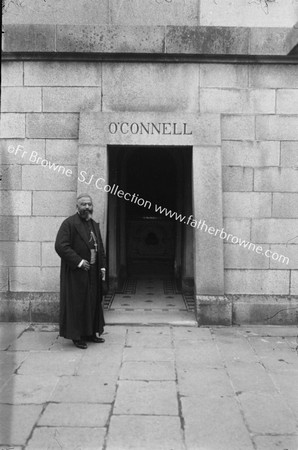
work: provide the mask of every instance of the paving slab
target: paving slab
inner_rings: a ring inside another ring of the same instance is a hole
[[[200,397],[205,396],[217,397],[228,396],[232,396],[234,393],[230,380],[225,369],[204,368],[199,365],[195,366],[191,363],[182,366],[177,368],[179,394],[183,396],[198,397],[198,402]]]
[[[39,427],[34,430],[33,434],[28,443],[26,450],[56,449],[71,450],[102,450],[104,445],[104,440],[106,432],[106,428],[89,428],[83,427],[79,428],[67,427]]]
[[[178,416],[178,405],[176,383],[172,381],[151,381],[147,382],[143,381],[120,381],[117,392],[117,396],[113,412],[113,414],[119,415],[128,414],[159,415]]]
[[[269,374],[264,367],[259,361],[254,362],[250,362],[236,361],[237,362],[227,363],[227,369],[232,385],[236,393],[249,392],[262,392],[271,393],[276,391],[276,388]]]
[[[52,402],[65,403],[113,403],[116,392],[116,383],[109,379],[103,380],[96,376],[92,375],[86,375],[82,376],[64,376],[60,378],[52,395],[49,397]]]
[[[56,386],[58,382],[59,378],[51,375],[44,377],[33,375],[13,375],[9,380],[7,384],[0,394],[0,403],[13,404],[42,404],[47,402]]]
[[[254,438],[256,446],[256,450],[297,450],[298,446],[298,435],[294,436],[281,435],[279,436],[258,436]]]
[[[73,403],[71,404],[67,403],[59,404],[49,403],[38,422],[38,426],[71,427],[106,427],[107,422],[111,407],[110,405],[96,404],[87,404]]]
[[[50,374],[59,376],[64,375],[74,375],[79,362],[83,354],[78,352],[73,351],[66,354],[57,352],[45,352],[33,352],[29,354],[18,370],[18,374],[30,375],[28,374],[37,375],[46,375]]]
[[[199,364],[203,367],[215,368],[216,367],[223,367],[224,363],[222,356],[219,352],[217,347],[215,343],[207,341],[200,345],[187,345],[187,343],[177,343],[175,347],[176,349],[176,359],[178,364],[182,364],[188,362],[193,361]]]
[[[34,331],[29,331],[25,330],[18,339],[15,340],[10,344],[8,349],[11,351],[15,351],[17,350],[21,351],[47,350],[54,344],[57,339],[57,332],[45,332],[37,333]]]
[[[180,421],[179,417],[155,416],[146,416],[133,415],[129,416],[113,416],[111,420],[106,450],[166,450],[185,450]]]
[[[212,398],[205,396],[199,399],[196,397],[186,397],[181,399],[182,405],[182,411],[185,422],[185,440],[187,450],[253,450],[254,448],[248,431],[243,420],[239,407],[235,398],[225,397]]]
[[[196,343],[201,340],[205,341],[205,340],[209,341],[213,339],[211,331],[211,329],[206,327],[207,328],[199,327],[201,328],[189,327],[174,327],[172,331],[174,342],[179,342],[184,341],[188,343]]]
[[[10,323],[0,322],[0,350],[2,350],[6,349],[28,328],[28,324],[26,323]]]
[[[30,352],[14,352],[2,351],[0,354],[0,390],[3,385],[7,383],[9,379],[22,363],[28,356]]]
[[[223,336],[218,336],[217,334],[215,341],[220,353],[225,361],[226,362],[236,361],[251,362],[257,362],[257,357],[253,347],[250,344],[248,340],[242,337],[228,336],[229,337]]]
[[[151,381],[174,380],[176,379],[175,370],[173,362],[169,361],[164,361],[134,362],[130,361],[128,362],[124,362],[121,368],[120,379],[135,380]]]
[[[144,347],[140,348],[138,345],[133,347],[128,347],[124,348],[123,355],[123,361],[174,361],[175,357],[174,350],[173,348],[159,348],[157,353],[156,348],[150,348]]]
[[[10,405],[2,404],[0,410],[0,428],[1,444],[4,444],[8,446],[15,445],[25,445],[26,441],[38,419],[42,410],[42,405]]]

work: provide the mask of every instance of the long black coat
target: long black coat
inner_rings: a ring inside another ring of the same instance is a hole
[[[60,287],[60,335],[69,339],[78,339],[82,336],[92,335],[96,332],[103,332],[104,320],[101,302],[102,302],[102,281],[100,269],[106,266],[105,255],[102,240],[98,223],[91,219],[95,232],[98,244],[98,260],[96,266],[98,277],[98,295],[96,311],[96,316],[91,321],[88,315],[88,309],[92,302],[90,292],[90,272],[77,267],[83,258],[90,262],[91,254],[88,242],[88,234],[81,219],[77,213],[63,221],[57,235],[55,245],[55,250],[61,258]]]

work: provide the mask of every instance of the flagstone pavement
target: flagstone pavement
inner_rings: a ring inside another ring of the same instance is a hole
[[[90,343],[87,350],[77,349],[70,341],[60,338],[55,324],[0,323],[0,449],[57,450],[61,449],[78,450],[270,450],[298,450],[298,382],[297,327],[265,326],[215,327],[171,326],[108,325],[105,330],[105,344]]]

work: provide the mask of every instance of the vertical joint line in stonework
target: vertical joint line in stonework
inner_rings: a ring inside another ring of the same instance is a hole
[[[178,411],[178,415],[180,422],[180,428],[182,436],[182,440],[184,449],[186,448],[185,443],[185,420],[184,420],[182,407],[181,396],[179,390],[178,375],[176,357],[175,346],[173,333],[173,329],[174,328],[170,327],[172,348],[174,353],[174,361],[175,379],[176,391],[177,399]]]
[[[103,64],[101,61],[101,97],[100,95],[101,103],[101,107],[100,109],[102,113],[103,109]]]

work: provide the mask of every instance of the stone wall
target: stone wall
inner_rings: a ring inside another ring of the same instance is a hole
[[[34,293],[43,292],[48,302],[56,302],[59,289],[59,259],[53,249],[55,235],[63,218],[74,212],[77,185],[78,135],[79,115],[80,111],[102,111],[106,112],[143,111],[220,114],[221,126],[224,224],[226,230],[236,236],[288,257],[290,264],[284,264],[232,243],[225,243],[225,294],[235,302],[234,311],[236,321],[265,321],[259,309],[271,302],[278,308],[291,307],[291,302],[298,293],[298,148],[298,69],[296,65],[252,64],[109,63],[105,62],[28,61],[3,61],[1,116],[1,164],[2,176],[0,196],[2,206],[0,235],[2,253],[0,276],[2,318],[16,317],[24,320],[23,311],[37,302]],[[36,161],[37,156],[64,167],[68,174],[44,167]],[[247,312],[247,304],[252,304],[253,311]],[[28,319],[35,316],[33,307]],[[23,306],[15,313],[16,304]],[[7,312],[8,303],[12,311]]]

